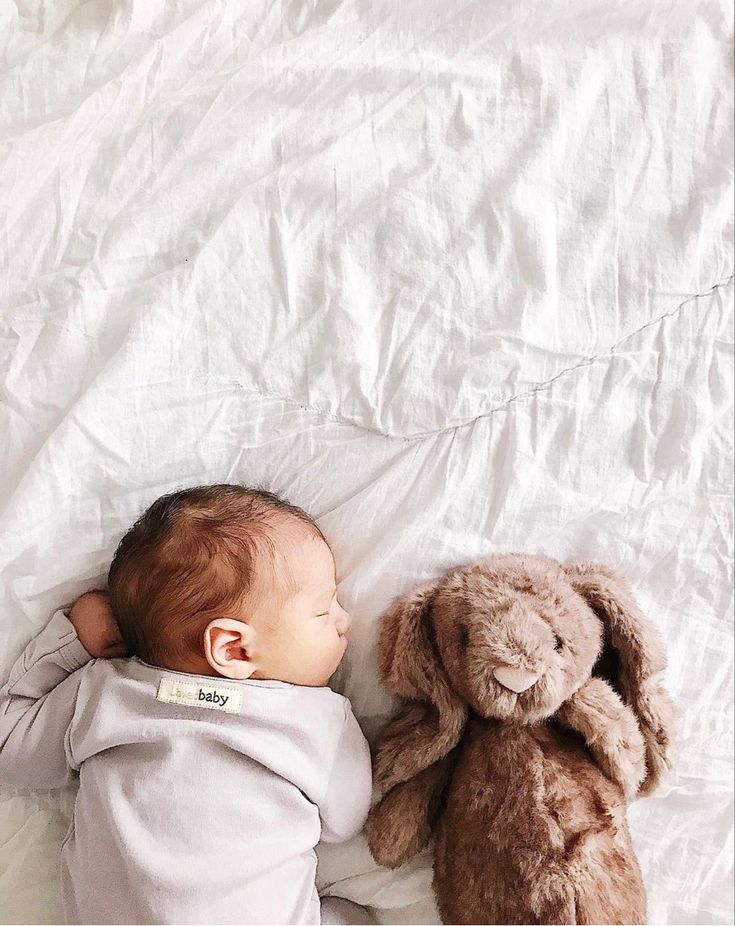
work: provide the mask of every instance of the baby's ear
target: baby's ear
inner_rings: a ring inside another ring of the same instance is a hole
[[[249,678],[258,668],[252,658],[252,646],[254,639],[254,631],[249,625],[236,619],[223,617],[212,620],[207,626],[204,632],[204,643],[205,657],[212,668],[221,676],[235,680],[243,680]]]

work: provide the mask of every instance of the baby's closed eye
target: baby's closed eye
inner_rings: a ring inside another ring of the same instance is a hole
[[[332,611],[332,607],[335,603],[339,604],[337,601],[337,590],[335,589],[331,599],[329,603],[329,607],[325,610],[321,612],[316,615],[318,617],[328,616]]]

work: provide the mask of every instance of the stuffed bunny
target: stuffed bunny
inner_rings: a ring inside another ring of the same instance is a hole
[[[660,678],[665,662],[662,644],[653,627],[646,622],[622,577],[595,562],[566,566],[544,556],[498,555],[461,567],[397,600],[383,618],[379,646],[380,671],[389,690],[407,702],[379,741],[374,778],[382,797],[370,812],[365,833],[375,861],[391,868],[402,864],[434,838],[434,887],[441,916],[446,923],[644,923],[646,914],[645,891],[626,820],[626,802],[656,787],[668,767],[671,705]]]

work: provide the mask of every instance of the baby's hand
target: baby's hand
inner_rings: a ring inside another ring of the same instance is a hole
[[[76,630],[80,642],[93,658],[114,658],[129,655],[124,643],[117,623],[110,607],[108,593],[101,591],[92,591],[82,595],[73,605],[68,618]]]

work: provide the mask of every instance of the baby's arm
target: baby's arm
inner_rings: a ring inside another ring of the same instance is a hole
[[[84,596],[75,604],[68,619],[61,610],[56,612],[47,626],[32,640],[13,666],[8,682],[0,691],[0,782],[23,788],[50,788],[64,786],[72,780],[74,774],[67,760],[66,737],[74,712],[81,676],[77,670],[96,656],[122,654],[110,623],[111,613],[103,596],[94,593]]]
[[[372,773],[369,747],[347,701],[345,721],[329,775],[327,787],[319,808],[322,826],[321,841],[325,843],[337,843],[350,839],[362,830],[370,804],[372,789]]]

